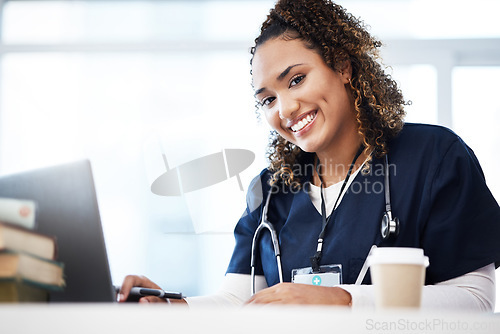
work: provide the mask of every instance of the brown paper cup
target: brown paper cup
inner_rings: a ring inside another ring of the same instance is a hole
[[[425,269],[429,264],[428,257],[424,255],[423,250],[416,248],[386,247],[374,249],[367,260],[370,267],[370,272],[375,291],[375,303],[377,309],[396,308],[419,308],[421,304],[422,289],[425,279]]]

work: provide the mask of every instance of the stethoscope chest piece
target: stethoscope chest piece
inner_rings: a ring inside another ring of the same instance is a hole
[[[385,183],[385,205],[386,209],[383,216],[381,224],[381,234],[384,240],[388,239],[392,236],[397,237],[399,233],[400,227],[400,223],[398,218],[392,216],[392,213],[390,197],[389,165],[388,156],[386,153],[385,158],[385,171],[384,175]]]
[[[384,240],[388,240],[390,236],[394,236],[397,237],[399,233],[399,229],[400,225],[399,220],[397,217],[392,218],[391,211],[387,211],[383,216],[381,224],[381,233]]]

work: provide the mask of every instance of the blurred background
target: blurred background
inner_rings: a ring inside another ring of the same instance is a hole
[[[259,121],[255,108],[249,70],[249,49],[274,1],[251,0],[135,1],[106,0],[102,1],[28,1],[0,0],[0,175],[82,159],[90,159],[93,168],[113,281],[118,285],[126,274],[144,274],[166,289],[183,291],[187,295],[207,294],[216,291],[223,277],[234,246],[232,231],[245,206],[245,192],[250,180],[266,166],[265,149],[269,130],[263,118]],[[481,163],[489,186],[498,201],[500,197],[500,175],[496,171],[500,141],[500,103],[496,95],[500,90],[500,27],[497,16],[500,11],[500,0],[463,0],[345,0],[337,2],[369,25],[371,33],[384,41],[383,60],[412,105],[407,108],[407,121],[446,125],[456,131],[475,152]],[[241,190],[235,177],[216,185],[176,197],[154,195],[150,189],[152,182],[166,171],[163,155],[171,168],[226,148],[240,148],[255,152],[255,162],[239,174],[245,191]]]

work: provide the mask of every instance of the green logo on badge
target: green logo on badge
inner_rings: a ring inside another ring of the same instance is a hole
[[[317,275],[313,277],[312,280],[312,284],[315,285],[320,286],[321,284],[321,277]]]

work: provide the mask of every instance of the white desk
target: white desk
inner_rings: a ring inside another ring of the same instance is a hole
[[[277,334],[302,333],[466,333],[500,333],[500,314],[443,313],[403,312],[356,312],[345,308],[325,307],[250,307],[227,310],[192,310],[160,304],[141,305],[135,304],[28,304],[16,305],[0,304],[0,334],[29,333],[29,334],[60,333],[76,334],[103,333],[123,334],[130,333],[194,333],[198,334],[227,333],[235,334],[244,333],[260,334],[264,333]]]

